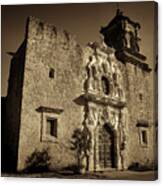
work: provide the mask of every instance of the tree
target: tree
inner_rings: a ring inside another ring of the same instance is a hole
[[[87,126],[85,124],[83,128],[84,129],[78,129],[74,130],[74,132],[72,136],[72,145],[73,145],[71,149],[76,151],[78,165],[78,169],[79,171],[83,168],[82,161],[85,157],[86,159],[86,165],[85,169],[88,170],[89,166],[89,157],[91,146],[91,134]]]

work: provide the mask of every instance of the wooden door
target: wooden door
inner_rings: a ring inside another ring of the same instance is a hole
[[[98,141],[99,147],[99,161],[100,167],[105,169],[106,168],[113,168],[114,166],[114,135],[112,131],[107,125],[108,124],[103,125],[99,130],[99,137],[98,135],[99,139]]]

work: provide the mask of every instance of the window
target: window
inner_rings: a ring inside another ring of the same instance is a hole
[[[103,91],[107,96],[110,92],[110,87],[109,82],[107,78],[103,76],[102,79],[102,89]]]
[[[142,130],[141,133],[142,144],[148,145],[147,144],[147,131],[146,130]]]
[[[141,146],[143,147],[147,147],[148,143],[148,129],[146,129],[143,127],[139,129],[140,141]]]
[[[53,68],[50,68],[49,72],[49,76],[50,78],[54,78],[54,72],[55,72]]]
[[[139,99],[142,103],[143,97],[142,93],[139,93]]]
[[[55,118],[47,118],[47,127],[46,131],[47,135],[49,135],[53,137],[56,137],[57,139],[57,119]]]
[[[137,124],[136,125],[138,128],[139,135],[140,145],[143,147],[147,147],[148,143],[148,132],[149,128],[148,130],[149,124],[150,123],[146,120],[138,120]]]
[[[36,110],[40,116],[41,117],[40,124],[40,141],[43,142],[52,142],[56,143],[60,137],[60,124],[59,126],[60,120],[60,116],[59,116],[63,111],[63,109],[62,108],[58,108],[43,106],[39,106]]]

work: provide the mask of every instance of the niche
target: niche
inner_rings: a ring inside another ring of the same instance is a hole
[[[104,93],[104,94],[109,95],[110,91],[110,87],[109,80],[105,77],[103,75],[101,80],[102,82],[102,89]]]

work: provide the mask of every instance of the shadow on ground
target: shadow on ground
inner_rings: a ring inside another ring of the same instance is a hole
[[[142,172],[134,171],[111,171],[99,172],[95,172],[83,174],[74,174],[74,172],[70,171],[57,171],[53,172],[35,173],[30,174],[32,173],[2,173],[1,177],[16,177],[41,178],[55,178],[74,179],[95,179],[114,180],[134,180],[149,181],[153,181],[157,179],[158,177],[157,171],[140,171]]]

